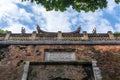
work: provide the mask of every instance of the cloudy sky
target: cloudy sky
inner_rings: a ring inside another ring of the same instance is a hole
[[[109,0],[108,7],[104,9],[95,11],[94,13],[90,12],[86,13],[83,11],[79,13],[74,10],[70,8],[66,9],[68,10],[64,12],[49,11],[47,12],[42,6],[34,4],[35,3],[26,2],[22,2],[19,0],[0,0],[0,29],[8,30],[14,32],[12,33],[16,33],[21,32],[21,27],[23,27],[25,28],[27,33],[31,32],[34,30],[36,30],[36,25],[38,24],[41,28],[42,30],[55,32],[60,31],[64,32],[68,32],[76,30],[78,26],[81,26],[82,29],[81,32],[84,31],[88,31],[86,32],[91,33],[93,29],[94,28],[96,27],[98,33],[106,33],[107,31],[111,31],[115,32],[116,31],[120,31],[120,4],[116,4],[115,5],[114,0]]]

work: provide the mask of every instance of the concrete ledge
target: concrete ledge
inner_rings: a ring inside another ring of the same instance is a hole
[[[52,45],[57,44],[61,44],[65,45],[63,44],[68,45],[69,44],[73,45],[77,44],[78,46],[78,44],[85,45],[119,45],[120,43],[120,41],[116,40],[106,40],[108,41],[103,40],[91,41],[85,41],[87,40],[83,41],[75,41],[61,40],[43,40],[35,41],[37,40],[31,41],[33,40],[27,41],[19,41],[7,40],[3,40],[5,41],[0,41],[0,45],[3,45],[1,44],[6,45],[12,45],[10,44],[17,45],[24,45],[35,44],[39,45],[37,44],[44,44],[42,45],[51,44],[51,45],[54,44]]]

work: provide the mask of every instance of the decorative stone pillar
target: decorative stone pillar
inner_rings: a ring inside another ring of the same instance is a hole
[[[12,31],[8,31],[4,39],[4,40],[8,40],[10,36],[11,32]]]
[[[92,32],[94,34],[96,34],[96,28],[94,28]]]
[[[31,38],[31,40],[35,40],[36,36],[36,31],[33,31]]]
[[[62,34],[62,32],[60,31],[58,31],[57,39],[59,40],[63,39]]]
[[[106,32],[108,33],[110,39],[112,40],[116,39],[115,38],[112,32],[110,31]]]
[[[23,75],[22,76],[22,80],[27,80],[28,75],[29,67],[30,62],[28,61],[26,61],[24,67]]]
[[[95,80],[102,80],[101,71],[99,68],[98,66],[97,68],[97,61],[92,61],[92,64],[94,76]]]
[[[89,39],[88,36],[87,32],[85,31],[83,31],[83,40],[88,40]]]

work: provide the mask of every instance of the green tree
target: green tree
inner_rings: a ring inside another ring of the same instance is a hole
[[[120,34],[120,32],[114,32],[114,34]]]
[[[0,28],[0,34],[5,34],[9,31],[5,30],[1,30]]]
[[[63,11],[64,11],[69,7],[71,6],[72,8],[79,12],[82,11],[88,12],[89,11],[93,11],[93,12],[98,9],[101,9],[107,7],[107,2],[108,4],[107,0],[21,0],[24,1],[29,1],[37,3],[35,4],[40,4],[45,7],[47,11],[53,10],[58,11],[58,10]],[[115,0],[115,1],[117,4],[120,3],[120,0]]]

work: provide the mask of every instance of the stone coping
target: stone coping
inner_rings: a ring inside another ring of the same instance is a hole
[[[35,40],[25,41],[21,41],[7,40],[3,40],[5,41],[0,41],[1,46],[2,44],[5,45],[12,45],[10,44],[17,45],[26,45],[33,44],[31,45],[38,44],[36,45],[40,44],[45,45],[50,44],[50,45],[54,44],[52,45],[59,44],[57,45],[61,44],[65,45],[63,44],[67,45],[71,45],[69,44],[73,45],[77,44],[76,45],[82,44],[80,45],[119,45],[120,43],[120,41],[116,40],[101,40],[93,41],[95,40],[89,41],[91,40],[76,41],[62,40],[41,40],[37,41]]]

